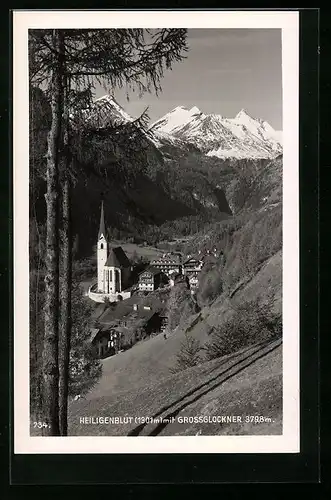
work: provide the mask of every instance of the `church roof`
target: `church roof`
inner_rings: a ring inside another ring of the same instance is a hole
[[[114,247],[116,248],[111,248],[110,251],[108,258],[105,265],[107,267],[119,267],[117,268],[126,267],[130,267],[130,262],[128,258],[122,248],[123,247]]]
[[[105,221],[104,218],[104,209],[103,202],[102,200],[101,209],[100,222],[98,235],[98,239],[100,238],[103,233],[104,237],[106,237]]]

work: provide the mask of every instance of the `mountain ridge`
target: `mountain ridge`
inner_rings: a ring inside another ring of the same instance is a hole
[[[270,159],[282,153],[282,146],[279,140],[279,131],[275,131],[267,121],[251,117],[244,108],[233,118],[227,118],[215,113],[205,114],[195,106],[189,109],[182,106],[178,106],[155,122],[148,129],[161,141],[166,133],[173,138],[188,142],[199,148],[204,154],[221,158],[266,158]]]
[[[245,109],[241,109],[234,118],[228,118],[216,113],[206,114],[196,106],[189,108],[182,106],[177,106],[149,126],[146,132],[146,136],[155,147],[161,151],[169,147],[184,150],[191,147],[199,150],[202,154],[222,159],[271,159],[282,153],[282,146],[281,131],[277,131],[265,120],[252,117]],[[113,96],[105,95],[95,100],[90,111],[91,117],[96,114],[103,116],[102,121],[105,125],[109,121],[122,124],[131,122],[135,119],[129,115]]]
[[[196,106],[189,108],[182,106],[177,106],[149,126],[146,132],[146,136],[155,147],[160,150],[174,147],[183,150],[194,148],[207,156],[223,159],[271,159],[282,153],[281,131],[276,131],[267,121],[250,116],[245,109],[241,109],[234,118],[228,118],[216,113],[206,114]],[[122,124],[133,122],[134,118],[129,115],[113,96],[105,95],[95,100],[90,110],[90,116],[97,114],[102,117],[103,125],[110,122]]]

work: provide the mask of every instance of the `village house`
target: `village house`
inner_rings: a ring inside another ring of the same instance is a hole
[[[151,266],[155,267],[164,273],[169,277],[173,273],[182,273],[182,258],[180,254],[176,253],[167,253],[160,257],[154,259],[150,262]]]
[[[91,329],[92,343],[95,355],[102,358],[116,354],[119,350],[128,348],[140,340],[161,332],[166,321],[164,309],[164,304],[160,301],[154,300],[149,304],[134,297],[118,303],[113,307],[108,307],[101,316],[97,318],[95,328]]]
[[[172,273],[170,276],[170,280],[169,280],[171,288],[177,284],[182,283],[186,283],[188,287],[189,285],[188,277],[180,273]]]
[[[155,267],[150,266],[139,274],[138,281],[138,289],[141,291],[147,291],[151,292],[154,291],[162,285],[168,283],[168,279],[165,273],[164,273],[159,269]]]
[[[163,333],[165,331],[168,324],[168,317],[165,310],[161,310],[163,311],[160,311],[159,315],[161,323],[160,327],[160,331]]]
[[[189,278],[188,279],[190,288],[193,289],[198,288],[199,282],[199,275],[200,271],[196,271],[189,274]]]
[[[197,255],[189,256],[187,260],[183,263],[183,273],[188,279],[189,285],[191,289],[196,289],[199,284],[199,278],[201,271],[205,264],[212,262],[212,263],[216,263],[220,259],[224,260],[222,251],[218,252],[216,248],[212,251],[208,250],[203,255],[200,250]]]
[[[122,334],[112,329],[102,328],[95,328],[91,330],[91,343],[93,347],[93,353],[95,357],[100,358],[104,358],[116,354],[121,348],[122,342],[121,338]]]
[[[202,269],[204,264],[204,260],[203,256],[199,254],[195,256],[191,256],[184,262],[183,267],[183,274],[187,277],[189,284],[190,288],[197,288],[199,281],[199,275]]]

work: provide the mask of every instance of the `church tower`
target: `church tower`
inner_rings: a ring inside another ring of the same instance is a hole
[[[104,209],[103,202],[102,200],[101,209],[100,224],[99,229],[97,245],[97,264],[98,286],[98,291],[104,292],[104,267],[106,263],[107,259],[108,251],[108,245],[106,237],[106,233],[104,217]]]

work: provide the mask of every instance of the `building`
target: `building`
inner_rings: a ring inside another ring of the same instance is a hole
[[[196,256],[192,256],[185,261],[183,265],[184,274],[188,275],[191,273],[197,272],[201,271],[202,268],[204,263],[204,258],[200,255]]]
[[[189,285],[191,289],[198,288],[199,282],[199,276],[200,272],[198,271],[197,271],[189,274],[188,281],[189,281]]]
[[[98,358],[103,358],[108,357],[117,353],[121,349],[122,345],[122,333],[117,331],[114,329],[103,328],[99,329],[95,328],[91,330],[91,344],[92,342],[94,356]]]
[[[159,315],[161,322],[160,331],[163,332],[166,330],[168,323],[168,317],[165,311],[161,311],[159,314]]]
[[[183,271],[184,275],[188,278],[189,285],[191,289],[196,289],[199,284],[199,277],[202,269],[206,264],[210,264],[215,265],[215,264],[224,266],[224,255],[222,251],[219,251],[215,248],[213,251],[207,250],[204,255],[200,250],[196,256],[191,256],[184,262],[183,267]]]
[[[169,253],[162,256],[152,260],[150,264],[164,273],[169,277],[173,273],[182,273],[182,258],[180,254],[176,253]]]
[[[98,277],[97,288],[97,292],[102,293],[107,295],[120,293],[128,286],[131,272],[131,264],[125,253],[121,247],[110,248],[107,239],[105,226],[103,202],[102,201],[101,209],[100,224],[97,245],[97,273]]]
[[[168,280],[167,276],[159,269],[155,267],[150,266],[139,274],[138,283],[138,289],[141,291],[147,291],[151,292],[157,289],[160,285],[167,284]]]
[[[170,276],[170,286],[172,287],[180,283],[186,283],[187,287],[189,283],[187,276],[184,275],[180,273],[172,273]]]
[[[120,350],[129,348],[137,342],[162,331],[166,320],[164,312],[164,304],[159,301],[153,301],[150,303],[135,297],[131,298],[122,302],[118,302],[115,307],[108,307],[101,316],[97,320],[95,327],[91,330],[91,340],[95,357],[104,358],[118,353]]]
[[[183,271],[188,280],[190,288],[194,289],[198,287],[199,281],[199,276],[204,264],[204,258],[200,255],[195,256],[191,256],[184,262],[183,267]]]

